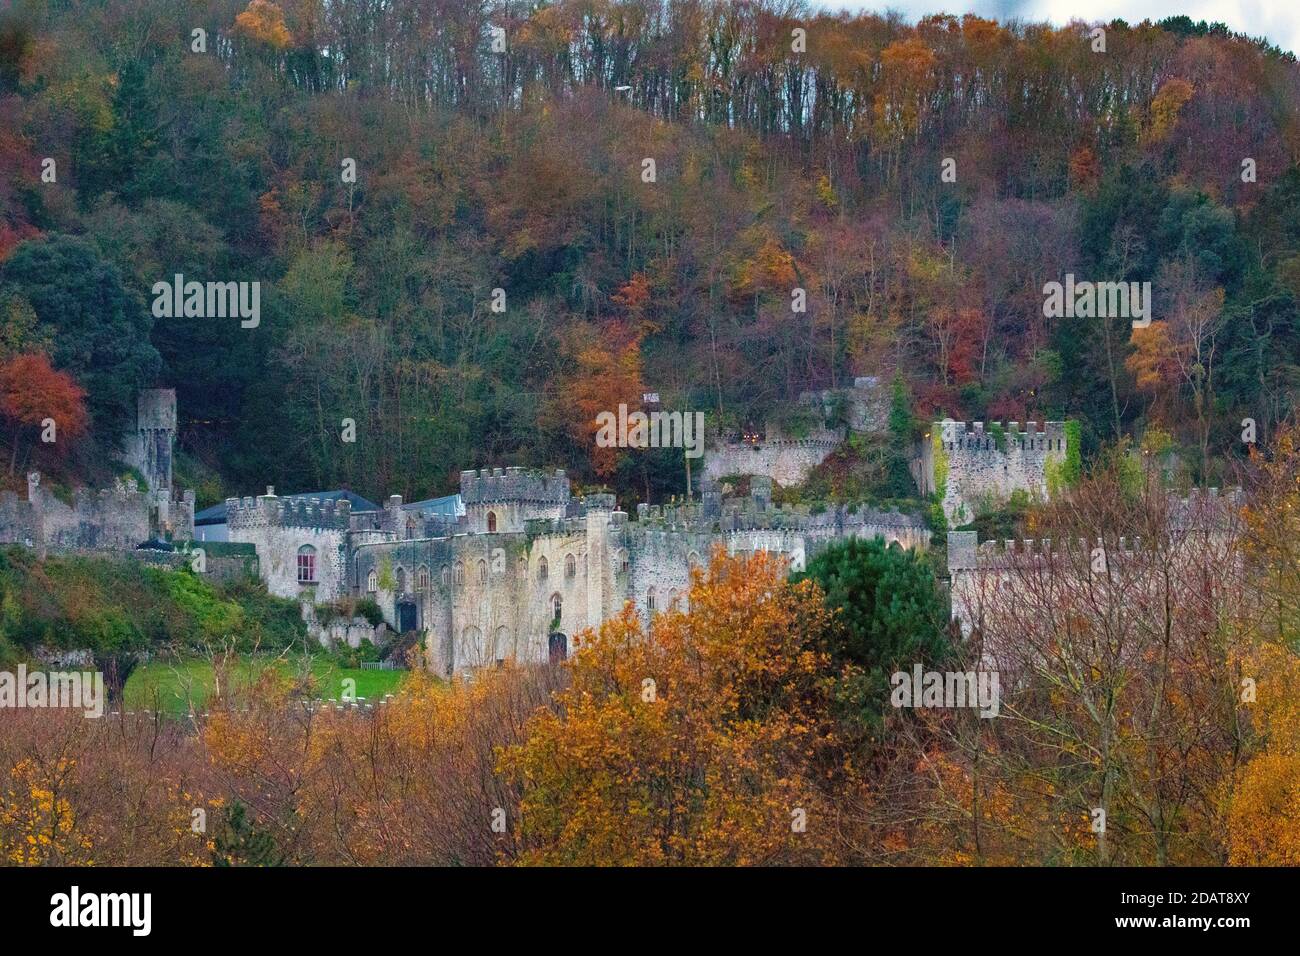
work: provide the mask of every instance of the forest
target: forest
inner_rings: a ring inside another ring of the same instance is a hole
[[[1300,363],[1300,173],[1295,166],[1298,77],[1294,55],[1220,26],[1189,21],[1051,25],[946,16],[829,13],[801,2],[378,0],[212,0],[181,5],[154,0],[18,0],[0,13],[0,409],[11,487],[33,465],[71,484],[102,479],[139,386],[176,387],[181,418],[179,477],[207,503],[274,485],[425,497],[452,491],[460,468],[513,464],[567,467],[580,483],[608,485],[630,501],[684,492],[681,458],[665,452],[595,453],[593,415],[657,392],[664,407],[705,411],[711,434],[726,435],[784,416],[799,393],[871,376],[900,384],[912,430],[931,420],[1079,420],[1085,458],[1122,439],[1169,458],[1185,483],[1222,481],[1243,453],[1243,418],[1264,443],[1291,411]],[[1093,280],[1151,282],[1154,322],[1044,317],[1043,286],[1070,273]],[[261,322],[153,317],[150,288],[178,274],[201,281],[260,283]],[[58,403],[70,442],[38,442],[39,409]],[[339,441],[344,419],[355,422],[356,442]]]

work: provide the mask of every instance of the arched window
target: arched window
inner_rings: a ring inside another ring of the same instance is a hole
[[[626,551],[620,551],[620,572],[624,574],[628,573],[629,569],[629,553]]]
[[[548,563],[546,557],[540,557],[538,564],[538,580],[543,582],[547,580],[548,576]]]
[[[484,584],[487,582],[488,572],[488,566],[486,560],[480,559],[477,566],[478,574],[478,584]]]
[[[497,531],[497,517],[495,512],[489,511],[487,517],[487,530],[489,533],[493,533]]]
[[[370,593],[375,593],[378,588],[378,578],[377,571],[372,568],[369,572],[367,578],[367,591]]]
[[[688,556],[688,565],[691,567],[698,567],[701,563],[701,559],[699,553],[694,551],[691,551]]]
[[[576,574],[576,562],[573,554],[567,554],[564,561],[565,575],[565,579],[573,579]]]
[[[424,565],[420,565],[416,573],[416,590],[421,593],[429,591],[430,586],[430,573],[428,567]]]
[[[646,603],[647,608],[650,612],[654,612],[656,608],[656,596],[655,589],[652,587],[647,590]]]
[[[441,574],[441,583],[445,588],[450,582],[450,571],[448,566],[444,565],[441,569],[440,576]]]
[[[501,663],[506,659],[515,657],[516,653],[509,629],[503,625],[495,630],[493,653],[497,662]]]
[[[454,576],[456,585],[459,586],[463,585],[465,580],[464,567],[463,563],[457,562],[455,566]]]
[[[562,617],[563,603],[561,595],[557,592],[552,595],[551,600],[553,615],[553,626],[558,624]]]
[[[312,584],[317,582],[317,558],[316,549],[310,545],[304,545],[297,551],[297,581],[301,584]]]
[[[518,570],[519,578],[526,581],[527,575],[527,556],[520,556],[518,563]]]
[[[405,569],[399,566],[396,570],[396,594],[402,594],[406,593],[406,574]]]

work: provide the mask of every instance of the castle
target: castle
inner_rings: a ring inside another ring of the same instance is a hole
[[[639,505],[635,522],[617,508],[613,495],[593,494],[574,500],[565,473],[501,468],[462,472],[459,489],[465,512],[454,517],[411,511],[394,495],[377,511],[353,511],[350,502],[277,498],[272,489],[258,497],[226,501],[229,540],[254,544],[270,592],[316,605],[350,597],[371,597],[394,629],[421,633],[429,668],[446,676],[512,658],[527,661],[560,660],[568,654],[573,634],[610,618],[630,600],[645,618],[685,601],[692,567],[706,562],[714,546],[735,554],[761,551],[785,555],[794,571],[802,568],[808,556],[830,541],[848,537],[881,537],[908,547],[925,547],[930,534],[921,518],[890,511],[835,509],[813,514],[809,508],[772,507],[770,481],[754,479],[749,497],[724,500],[716,485],[706,484],[701,500],[658,506]]]
[[[309,627],[322,641],[337,637],[355,643],[374,631],[354,625],[321,627],[314,608],[361,598],[374,599],[392,630],[420,635],[429,668],[445,676],[506,660],[543,661],[567,656],[573,634],[610,618],[630,600],[644,618],[686,600],[692,567],[704,563],[716,546],[732,553],[780,553],[795,571],[828,542],[851,537],[879,538],[911,548],[927,547],[931,533],[920,515],[840,506],[826,510],[772,505],[773,474],[794,482],[844,436],[827,431],[802,440],[774,440],[765,449],[742,446],[739,460],[715,449],[697,499],[639,508],[634,520],[606,493],[574,497],[566,474],[511,468],[461,472],[459,496],[408,504],[395,495],[378,507],[350,493],[279,497],[270,487],[263,496],[226,499],[220,535],[195,542],[194,492],[174,493],[172,459],[176,425],[175,392],[149,389],[138,397],[136,419],[123,437],[122,458],[144,481],[119,480],[111,491],[78,492],[68,504],[41,486],[39,475],[29,476],[27,500],[0,495],[0,541],[19,542],[40,550],[132,551],[148,539],[167,538],[193,549],[244,549],[248,558],[217,558],[204,573],[234,573],[255,568],[271,593],[301,601]],[[992,424],[937,421],[912,462],[921,493],[941,492],[945,515],[954,527],[1017,491],[1047,495],[1051,469],[1065,459],[1067,440],[1063,423]],[[829,405],[849,402],[838,414],[852,430],[879,429],[883,414],[875,380],[861,380],[849,391],[805,394],[801,401],[830,418]],[[981,566],[974,558],[972,533],[953,532],[949,543],[955,608]],[[748,495],[725,499],[717,474],[750,473]],[[790,474],[778,466],[790,454]]]

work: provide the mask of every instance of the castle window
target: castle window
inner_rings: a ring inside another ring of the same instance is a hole
[[[565,569],[565,579],[573,579],[576,574],[576,563],[573,555],[571,554],[565,556],[565,561],[564,565]]]
[[[497,531],[497,517],[495,513],[490,511],[487,516],[487,530],[489,533],[493,533]]]
[[[648,589],[646,599],[646,604],[647,608],[650,612],[654,612],[656,608],[656,597],[655,590],[653,587]]]
[[[629,570],[629,555],[627,551],[620,551],[620,573],[627,574]]]
[[[518,563],[518,572],[520,580],[526,580],[527,576],[527,558],[520,556]]]
[[[420,592],[427,592],[430,587],[430,573],[427,566],[422,565],[417,569],[416,576],[416,589]]]
[[[441,569],[441,582],[444,588],[450,583],[450,570],[445,564]]]
[[[546,581],[548,577],[548,563],[545,557],[539,558],[538,567],[538,581]]]
[[[480,559],[478,562],[478,583],[483,584],[487,583],[488,571],[487,561]]]
[[[304,545],[297,552],[297,579],[299,584],[311,584],[317,582],[316,548],[309,545]]]
[[[561,595],[558,592],[552,595],[551,601],[553,614],[553,623],[560,621],[562,615],[563,603]]]
[[[701,559],[699,553],[695,551],[691,551],[688,555],[688,565],[691,567],[698,567],[701,563]]]
[[[368,572],[367,583],[367,591],[370,593],[375,593],[378,588],[378,578],[377,571],[373,568]]]
[[[406,574],[405,569],[399,566],[396,571],[396,593],[403,594],[406,592]]]
[[[454,574],[455,580],[455,584],[459,586],[463,585],[465,580],[464,567],[463,563],[457,561]]]

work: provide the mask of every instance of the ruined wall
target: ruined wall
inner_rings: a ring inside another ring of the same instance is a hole
[[[708,449],[705,459],[704,479],[715,482],[732,475],[757,475],[767,477],[783,486],[790,486],[802,483],[811,471],[831,454],[840,442],[838,436],[824,436],[806,439],[778,439],[751,444],[743,442],[729,442]]]
[[[0,542],[23,544],[36,549],[42,554],[82,549],[106,549],[129,550],[148,539],[150,534],[150,499],[131,482],[118,482],[114,488],[95,491],[80,489],[74,492],[71,505],[66,503],[44,488],[39,473],[28,474],[28,495],[26,501],[8,491],[0,496]]]

